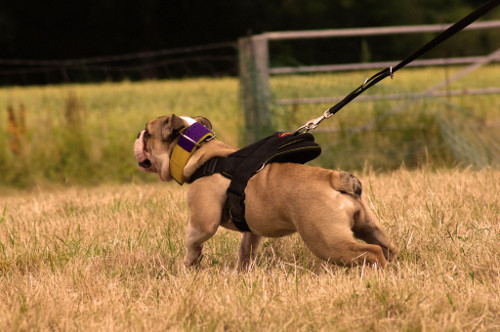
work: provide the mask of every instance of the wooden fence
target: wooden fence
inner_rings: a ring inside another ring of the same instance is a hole
[[[436,24],[430,25],[365,28],[304,31],[270,32],[239,39],[240,69],[240,76],[241,88],[245,111],[245,140],[247,144],[255,141],[271,131],[271,115],[270,108],[272,104],[293,104],[333,102],[343,97],[331,97],[272,100],[272,93],[269,82],[270,75],[291,74],[384,68],[396,64],[392,62],[359,63],[351,64],[337,64],[316,66],[284,67],[269,68],[269,42],[278,40],[297,39],[328,38],[371,36],[440,32],[448,28],[452,24]],[[359,99],[406,99],[427,98],[439,96],[441,92],[438,90],[460,77],[488,63],[500,60],[500,50],[496,50],[489,55],[457,58],[416,60],[410,66],[431,66],[457,64],[464,65],[469,65],[456,76],[428,89],[424,92],[411,95],[400,95],[359,97]],[[500,87],[489,87],[491,88],[463,91],[446,91],[447,95],[454,94],[500,94]],[[495,29],[500,27],[500,20],[473,23],[465,29],[469,30]]]

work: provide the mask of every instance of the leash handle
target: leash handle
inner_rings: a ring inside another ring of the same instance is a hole
[[[422,47],[393,67],[391,66],[380,71],[371,77],[366,79],[362,85],[361,85],[349,94],[342,100],[333,106],[326,110],[322,116],[316,119],[311,120],[297,130],[296,133],[305,130],[305,132],[315,129],[323,120],[332,116],[354,99],[368,89],[382,80],[387,77],[393,78],[395,72],[421,56],[463,29],[493,9],[500,4],[500,0],[490,0],[479,8],[448,28]]]

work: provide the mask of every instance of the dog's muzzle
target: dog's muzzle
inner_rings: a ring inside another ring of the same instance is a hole
[[[142,131],[138,134],[134,148],[135,153],[138,164],[139,167],[144,171],[148,170],[152,167],[152,163],[150,159],[148,159],[144,151],[144,143],[142,139],[141,140],[141,136],[144,131]]]

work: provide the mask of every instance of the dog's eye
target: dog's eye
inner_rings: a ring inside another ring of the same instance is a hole
[[[146,131],[145,129],[144,138],[149,138],[150,136],[150,134],[147,129]]]

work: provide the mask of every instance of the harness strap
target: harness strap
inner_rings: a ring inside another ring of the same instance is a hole
[[[194,172],[190,179],[185,182],[190,183],[195,181],[200,178],[212,175],[217,173],[222,175],[229,179],[233,178],[229,171],[233,170],[237,161],[237,158],[221,157],[215,157],[210,159],[206,162]]]
[[[238,229],[245,232],[251,231],[245,219],[245,189],[249,180],[269,163],[280,162],[306,163],[320,155],[321,149],[319,145],[315,143],[313,135],[308,133],[294,135],[290,133],[275,133],[275,134],[241,149],[231,154],[227,157],[214,157],[201,166],[191,177],[188,181],[192,182],[202,177],[218,173],[231,180],[227,193],[227,200],[224,208]]]
[[[249,178],[256,173],[253,172],[249,173],[246,171],[237,169],[237,165],[241,163],[243,159],[236,157],[213,157],[196,170],[190,178],[188,182],[191,183],[202,177],[209,176],[215,174],[220,174],[232,180],[226,194],[227,194],[226,202],[224,208],[225,212],[230,216],[233,222],[238,229],[244,232],[249,232],[251,231],[244,217],[245,215],[245,207],[244,203],[245,197],[244,191]],[[251,174],[247,179],[244,175],[242,179],[234,176],[234,174]]]

